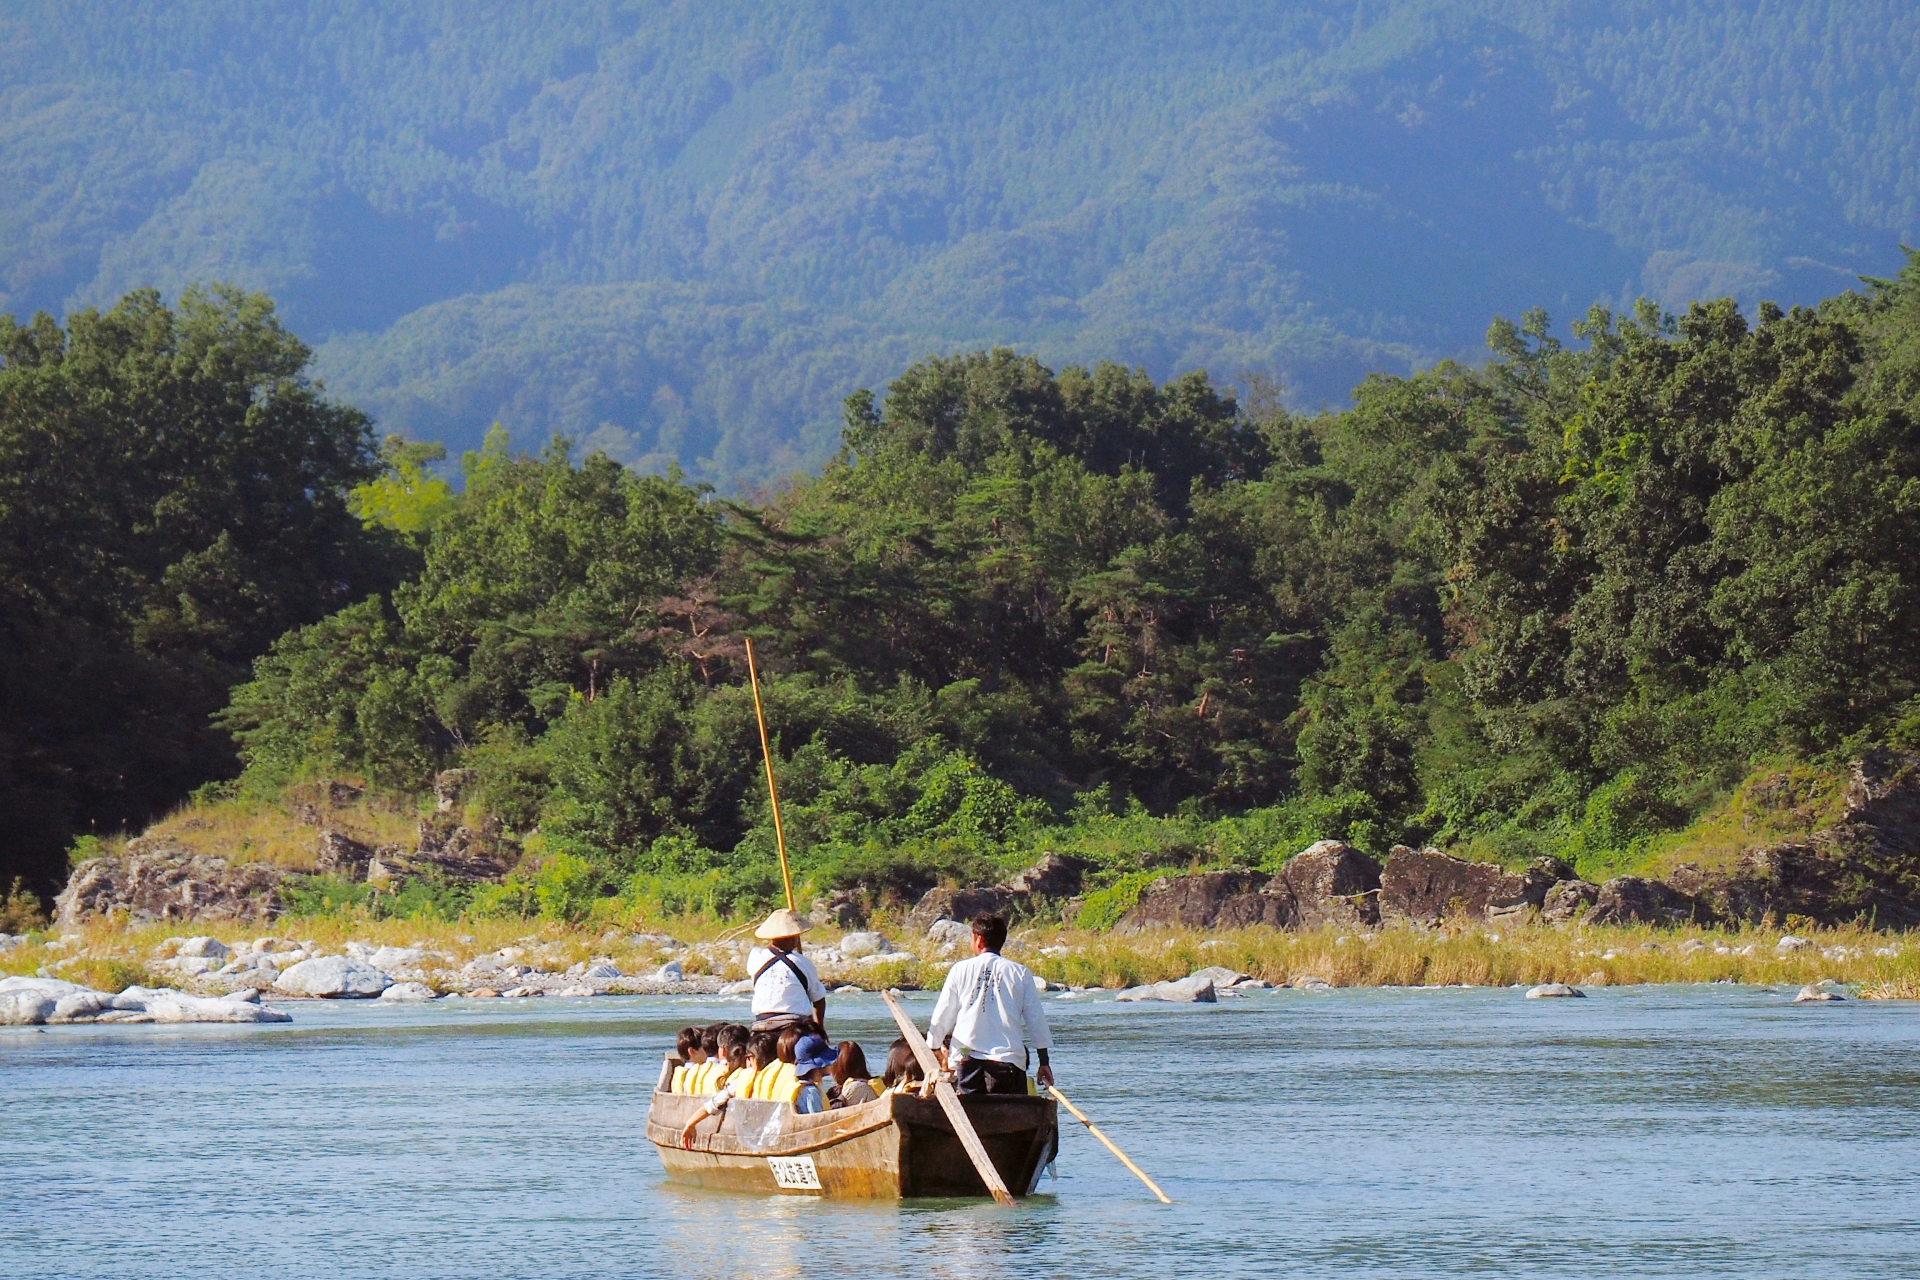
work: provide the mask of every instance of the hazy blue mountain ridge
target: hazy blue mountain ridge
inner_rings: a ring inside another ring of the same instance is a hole
[[[1920,14],[1893,4],[1516,4],[1482,3],[1132,4],[241,4],[15,7],[0,32],[0,310],[104,305],[130,288],[220,278],[269,290],[319,349],[329,387],[396,429],[468,446],[497,417],[529,445],[559,429],[631,462],[682,465],[723,485],[762,483],[819,460],[833,447],[840,397],[935,351],[1011,342],[1056,363],[1120,359],[1162,377],[1190,368],[1283,376],[1299,401],[1339,398],[1364,373],[1475,352],[1490,316],[1544,304],[1564,320],[1592,303],[1720,295],[1811,302],[1865,273],[1891,273],[1920,223]]]

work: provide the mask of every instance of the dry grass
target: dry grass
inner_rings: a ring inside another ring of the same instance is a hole
[[[1786,954],[1776,950],[1779,930],[1722,931],[1641,927],[1527,927],[1503,932],[1478,925],[1429,930],[1395,929],[1346,935],[1332,930],[1289,933],[1260,929],[1230,932],[1168,931],[1119,937],[1048,928],[1022,931],[1011,953],[1050,980],[1081,986],[1121,987],[1180,977],[1206,965],[1221,965],[1278,983],[1315,977],[1335,986],[1500,986],[1560,981],[1583,986],[1723,982],[1797,985],[1829,979],[1858,986],[1870,998],[1920,998],[1920,937],[1846,928],[1803,932],[1816,946]],[[166,950],[166,940],[205,932],[231,944],[270,934],[338,952],[347,941],[426,947],[446,954],[456,963],[514,946],[552,970],[595,956],[610,956],[627,972],[644,972],[663,957],[655,945],[633,939],[633,929],[669,934],[692,945],[712,940],[739,923],[697,918],[629,921],[623,929],[518,920],[393,921],[316,918],[283,920],[271,928],[241,928],[206,923],[126,926],[97,919],[73,934],[70,944],[47,940],[0,953],[0,973],[32,973],[45,965],[61,976],[104,987],[140,980],[135,970]],[[928,957],[865,969],[854,980],[864,987],[935,985],[942,970]],[[688,971],[739,977],[738,959],[723,952],[680,956]],[[903,951],[926,953],[925,941],[895,936]]]
[[[194,853],[220,856],[232,864],[269,863],[297,871],[314,870],[318,835],[323,824],[371,846],[398,845],[410,849],[417,844],[419,811],[413,800],[364,793],[341,799],[324,784],[293,788],[284,801],[237,799],[184,806],[147,829],[145,836],[168,838]]]

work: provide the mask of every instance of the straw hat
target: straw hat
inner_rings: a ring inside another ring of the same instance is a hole
[[[811,926],[805,918],[786,908],[782,908],[773,912],[755,931],[755,938],[766,940],[796,937],[807,931]]]

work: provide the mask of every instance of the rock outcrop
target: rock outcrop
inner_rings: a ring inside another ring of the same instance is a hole
[[[1385,922],[1405,922],[1426,926],[1436,925],[1449,918],[1484,919],[1495,900],[1506,897],[1512,877],[1505,869],[1495,864],[1473,862],[1456,858],[1429,847],[1417,851],[1405,846],[1394,847],[1381,874],[1380,917]]]
[[[1369,927],[1379,922],[1379,893],[1383,879],[1379,865],[1344,841],[1322,840],[1295,855],[1265,887],[1264,893],[1283,900],[1287,926],[1296,928],[1335,927]]]
[[[1670,926],[1688,923],[1695,918],[1695,900],[1661,882],[1640,877],[1618,877],[1601,885],[1594,904],[1585,917],[1586,923],[1599,924],[1643,923]]]
[[[59,979],[15,977],[0,980],[0,1025],[25,1025],[86,1023],[252,1023],[291,1021],[289,1014],[257,1004],[258,994],[247,990],[215,998],[188,995],[169,988],[152,989],[135,986],[113,995]]]
[[[1210,978],[1197,975],[1181,980],[1149,984],[1124,990],[1115,995],[1116,1002],[1218,1003],[1215,986]]]
[[[387,974],[369,964],[358,962],[345,956],[324,956],[300,962],[280,973],[273,983],[275,989],[291,995],[319,998],[367,998],[379,996],[393,981]]]
[[[122,854],[88,860],[74,869],[64,890],[54,899],[58,924],[72,928],[91,916],[123,913],[135,921],[198,920],[258,923],[274,919],[284,910],[278,890],[287,873],[271,864],[253,863],[230,866],[224,858],[194,854],[167,838],[129,840]]]
[[[926,892],[905,919],[907,930],[922,935],[938,920],[968,921],[982,913],[1018,914],[1031,908],[1036,903],[1070,897],[1080,891],[1087,864],[1070,856],[1048,853],[1034,864],[992,886],[961,888],[937,887]]]
[[[1287,899],[1262,892],[1273,877],[1247,870],[1228,870],[1158,878],[1143,891],[1137,903],[1116,924],[1113,932],[1124,934],[1154,927],[1239,928],[1261,925],[1286,926]]]

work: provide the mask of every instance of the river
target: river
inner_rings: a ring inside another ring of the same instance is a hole
[[[1524,1000],[1518,990],[1454,989],[1259,993],[1209,1006],[1145,1006],[1050,998],[1061,1084],[1177,1201],[1162,1208],[1086,1133],[1064,1116],[1059,1177],[1015,1210],[958,1202],[849,1203],[708,1193],[669,1186],[640,1131],[659,1056],[680,1024],[741,1017],[741,1002],[684,998],[292,1004],[292,1025],[63,1027],[0,1030],[0,1272],[10,1277],[796,1277],[1233,1277],[1242,1275],[1913,1277],[1920,1264],[1920,1006],[1866,1002],[1792,1007],[1787,989],[1685,986],[1600,989],[1584,1000]],[[877,996],[836,997],[828,1017],[835,1036],[857,1035],[877,1061],[893,1031]],[[924,1026],[931,997],[909,998]]]

